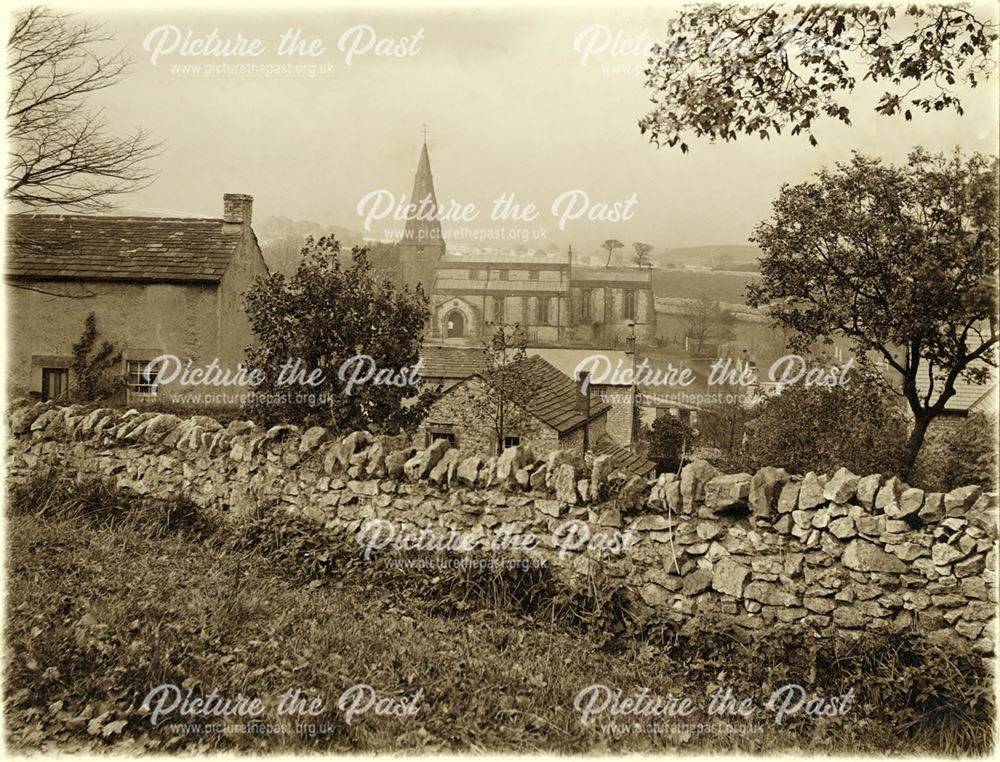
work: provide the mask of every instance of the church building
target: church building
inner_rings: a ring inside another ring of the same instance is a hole
[[[574,263],[572,250],[562,254],[477,254],[447,253],[440,223],[426,139],[421,150],[410,201],[422,212],[406,222],[404,235],[398,246],[401,281],[412,287],[421,282],[429,295],[431,315],[426,338],[429,342],[458,346],[480,346],[499,323],[522,325],[530,343],[543,345],[622,346],[633,329],[639,345],[655,341],[656,317],[650,270],[638,268],[582,266]]]

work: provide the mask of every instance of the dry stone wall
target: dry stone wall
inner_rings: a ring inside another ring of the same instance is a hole
[[[753,630],[793,622],[823,637],[873,630],[899,631],[912,626],[943,643],[970,645],[987,656],[993,653],[996,609],[997,496],[972,485],[943,494],[912,488],[896,478],[848,473],[791,475],[778,468],[764,468],[754,474],[721,474],[706,461],[690,462],[678,476],[667,474],[649,482],[615,472],[606,456],[583,463],[571,452],[557,451],[538,457],[516,446],[493,458],[452,448],[443,439],[418,449],[407,436],[375,436],[362,431],[334,439],[325,429],[278,426],[265,430],[243,420],[224,425],[203,415],[182,419],[170,414],[58,406],[21,401],[8,410],[8,480],[22,482],[48,467],[111,479],[118,487],[164,498],[183,492],[205,510],[234,515],[262,506],[298,512],[326,525],[356,534],[375,520],[403,535],[420,531],[462,533],[478,548],[521,547],[571,585],[596,578],[623,587],[639,611],[695,628],[719,619]]]

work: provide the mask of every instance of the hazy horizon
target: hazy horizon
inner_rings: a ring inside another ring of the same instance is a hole
[[[117,134],[144,125],[166,146],[154,166],[160,173],[152,186],[119,199],[124,211],[219,215],[224,191],[253,194],[255,220],[275,215],[358,230],[370,238],[400,224],[385,221],[366,231],[356,206],[366,194],[385,189],[398,198],[410,194],[425,125],[438,203],[475,204],[480,217],[473,223],[443,222],[446,236],[459,228],[544,227],[547,236],[522,242],[531,249],[553,243],[590,253],[604,238],[649,242],[655,249],[745,244],[755,224],[766,217],[782,183],[801,182],[825,165],[848,159],[854,149],[898,164],[914,146],[996,153],[997,80],[963,93],[964,117],[951,112],[915,115],[914,122],[874,115],[877,88],[859,88],[851,102],[853,127],[827,120],[816,123],[817,148],[801,137],[784,136],[765,141],[744,137],[729,145],[689,139],[690,153],[652,146],[636,125],[648,105],[642,57],[595,54],[585,63],[575,42],[582,33],[662,36],[673,8],[619,5],[578,9],[401,7],[282,10],[252,17],[234,12],[232,6],[200,11],[152,9],[140,12],[65,8],[106,25],[136,62],[124,81],[94,98],[93,105],[104,107]],[[174,27],[199,38],[217,29],[220,38],[259,38],[267,50],[255,58],[199,58],[164,52],[154,64],[143,43],[155,28],[167,43]],[[561,231],[549,209],[554,199],[571,189],[587,192],[592,203],[625,201],[635,195],[629,222],[569,221]],[[364,45],[368,27],[414,54],[398,57],[359,54],[348,64],[338,42],[348,30],[347,47],[355,40]],[[533,223],[492,222],[488,216],[496,197],[513,193],[519,203],[535,203],[541,213]],[[205,73],[205,65],[249,63],[262,67],[303,63],[331,69],[314,73]],[[277,57],[278,39],[289,29],[301,29],[302,40],[321,39],[326,51],[317,57]],[[482,242],[486,245],[513,246],[522,241]]]

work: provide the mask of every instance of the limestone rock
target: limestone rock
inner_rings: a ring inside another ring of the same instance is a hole
[[[748,503],[754,515],[763,518],[771,516],[782,488],[788,480],[789,476],[785,469],[768,466],[762,468],[755,473],[750,482],[749,488]]]
[[[746,585],[743,592],[743,598],[754,600],[765,605],[776,606],[799,606],[798,596],[789,592],[781,585],[766,582],[754,581]]]
[[[532,458],[527,448],[519,445],[515,445],[504,449],[497,459],[495,471],[496,482],[503,485],[508,485],[514,483],[516,471],[531,462]]]
[[[299,453],[304,456],[310,454],[323,443],[328,440],[328,432],[324,427],[318,426],[313,426],[305,431],[299,443]]]
[[[831,534],[840,539],[844,540],[856,536],[857,530],[854,520],[850,515],[831,521],[828,527]]]
[[[557,467],[554,475],[553,484],[557,499],[562,502],[571,505],[576,505],[578,501],[577,486],[577,471],[574,465],[567,463],[563,463]]]
[[[473,455],[462,460],[457,469],[457,479],[468,487],[474,487],[483,461],[481,456]]]
[[[955,489],[949,492],[944,495],[944,507],[947,514],[952,515],[961,510],[967,508],[972,507],[983,491],[979,486],[972,485]]]
[[[855,496],[857,487],[860,478],[845,468],[840,468],[834,475],[824,488],[824,498],[829,501],[836,503],[847,503]]]
[[[904,518],[907,516],[918,513],[924,501],[924,491],[918,488],[908,487],[902,491],[895,503],[886,506],[885,510],[886,514],[889,518],[896,519]]]
[[[590,477],[590,496],[591,500],[597,501],[601,499],[602,491],[605,487],[608,477],[614,469],[614,466],[610,455],[599,455],[593,459]]]
[[[703,592],[711,586],[713,579],[713,572],[709,570],[700,568],[688,574],[683,578],[682,593],[686,595],[695,595]]]
[[[945,516],[944,499],[943,493],[932,492],[925,495],[923,503],[918,513],[919,518],[926,523],[930,523],[939,521]]]
[[[403,469],[406,476],[410,481],[417,481],[425,478],[450,447],[450,443],[445,439],[437,439],[427,448],[419,451],[409,460],[405,463]]]
[[[433,467],[430,471],[428,477],[430,481],[436,484],[446,486],[448,483],[449,472],[453,475],[457,467],[457,461],[460,460],[462,454],[460,450],[453,448],[447,450]]]
[[[896,514],[899,499],[902,493],[909,487],[897,477],[892,477],[884,483],[877,493],[875,500],[874,507],[876,511],[885,513],[891,517]]]
[[[897,558],[872,543],[856,539],[849,543],[842,556],[842,563],[846,568],[861,571],[906,573],[910,568]]]
[[[931,557],[935,565],[940,566],[944,566],[954,562],[965,557],[966,554],[956,547],[952,545],[941,543],[936,543],[932,549]]]
[[[735,561],[730,557],[725,557],[716,562],[712,570],[712,588],[718,592],[738,598],[742,597],[744,583],[751,571],[749,568]]]
[[[717,513],[745,502],[749,495],[751,475],[747,473],[717,476],[706,483],[704,489],[704,503],[705,507]]]
[[[789,481],[782,487],[777,504],[777,509],[778,513],[785,514],[792,512],[798,505],[799,495],[801,488],[801,482]]]
[[[863,507],[871,509],[874,505],[876,496],[881,486],[883,478],[881,474],[872,474],[859,479],[856,489],[856,497],[858,501]]]
[[[814,508],[826,502],[824,495],[825,485],[821,477],[810,471],[805,476],[801,484],[798,502],[798,506],[800,510],[806,510]]]
[[[703,502],[705,486],[710,480],[719,475],[719,471],[705,460],[695,460],[683,467],[681,473],[680,490],[684,511],[690,511],[696,503]]]
[[[406,448],[389,453],[385,458],[386,475],[391,479],[399,479],[403,477],[405,464],[413,457],[417,451],[411,446]],[[336,448],[330,451],[332,455],[336,456]],[[332,472],[328,469],[328,473]]]

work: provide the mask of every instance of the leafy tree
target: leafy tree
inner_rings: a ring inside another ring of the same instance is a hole
[[[997,28],[986,10],[981,19],[964,5],[910,5],[898,16],[894,6],[833,5],[761,6],[738,4],[694,4],[685,6],[669,24],[667,42],[652,49],[645,87],[652,91],[653,108],[638,124],[656,145],[679,146],[686,153],[685,135],[732,141],[742,134],[767,139],[787,128],[794,134],[805,133],[814,146],[817,142],[811,131],[813,122],[825,116],[850,124],[850,112],[844,101],[861,81],[870,81],[887,87],[873,110],[888,116],[901,113],[909,121],[913,109],[926,112],[953,109],[962,114],[962,106],[954,86],[959,83],[974,87],[992,74]]]
[[[771,218],[758,226],[754,238],[763,250],[760,281],[748,287],[748,304],[767,308],[775,321],[791,329],[790,346],[800,349],[838,334],[851,340],[860,364],[870,364],[869,352],[899,375],[886,382],[905,398],[914,420],[903,470],[908,475],[920,450],[927,428],[953,395],[959,378],[982,384],[996,365],[997,324],[996,275],[998,263],[997,158],[931,155],[916,149],[905,167],[884,166],[881,161],[855,155],[851,162],[818,173],[816,181],[782,188]]]
[[[607,239],[601,244],[601,248],[605,249],[608,253],[606,267],[610,267],[612,256],[615,250],[623,248],[624,244],[616,239]]]
[[[697,421],[697,433],[699,445],[719,449],[727,460],[733,458],[741,450],[747,422],[753,418],[753,409],[740,404],[721,402],[707,407],[699,411]]]
[[[397,291],[387,280],[376,278],[364,248],[353,248],[349,262],[345,262],[338,242],[334,238],[307,239],[297,270],[289,279],[278,272],[258,279],[246,295],[246,309],[257,343],[247,348],[248,367],[262,371],[263,379],[249,409],[261,421],[327,426],[339,431],[366,429],[393,432],[416,425],[424,415],[433,393],[420,391],[410,382],[419,379],[412,369],[418,364],[424,325],[428,315],[426,298],[421,289]],[[316,385],[278,383],[280,370],[290,361],[298,361],[306,375],[318,368],[322,380]],[[371,358],[364,366],[349,365],[341,378],[343,363],[359,356]],[[390,383],[375,383],[383,372],[393,375]],[[361,382],[373,362],[376,372],[367,382]],[[355,367],[363,368],[355,384],[350,384]]]
[[[721,307],[719,303],[706,297],[702,297],[695,301],[689,312],[684,318],[687,327],[686,335],[695,342],[694,355],[701,356],[705,343],[711,341],[720,342],[732,339],[735,334],[735,317],[732,312]]]
[[[482,374],[486,395],[485,413],[491,421],[496,435],[496,454],[501,454],[507,432],[516,428],[524,419],[525,414],[522,406],[531,399],[536,384],[527,365],[527,338],[519,324],[510,325],[503,323],[496,325],[493,333],[483,346],[484,362]]]
[[[650,266],[650,253],[653,247],[649,244],[638,242],[634,242],[632,245],[635,251],[634,263],[641,268]]]
[[[160,152],[160,146],[150,141],[149,134],[141,129],[124,138],[109,134],[107,119],[86,107],[87,98],[119,82],[131,63],[122,53],[104,52],[113,36],[101,28],[44,7],[33,7],[16,13],[8,42],[8,77],[7,124],[12,153],[7,176],[7,199],[31,206],[56,206],[76,210],[104,209],[110,205],[109,197],[134,191],[150,183],[156,175],[144,165]]]
[[[743,448],[746,470],[751,471],[767,465],[785,468],[794,474],[812,471],[831,474],[842,465],[860,476],[875,473],[890,474],[898,472],[904,461],[908,421],[897,399],[876,381],[857,375],[847,385],[831,387],[792,385],[762,403],[756,416],[747,424],[747,435]]]
[[[123,391],[124,381],[120,373],[114,373],[121,368],[122,354],[116,351],[112,343],[106,340],[97,345],[98,332],[95,313],[91,312],[85,319],[83,332],[80,338],[72,347],[73,357],[71,368],[73,372],[74,380],[70,395],[76,402],[92,402],[112,398]]]
[[[682,463],[682,458],[686,458],[691,453],[694,440],[694,435],[690,427],[678,418],[670,415],[664,415],[655,419],[647,435],[648,447],[647,457],[656,464],[658,473],[671,472],[678,473]]]

